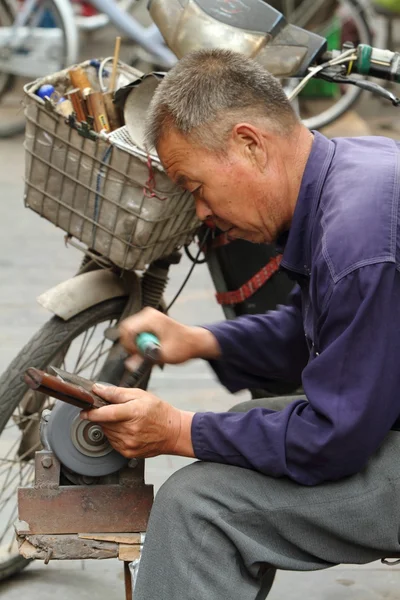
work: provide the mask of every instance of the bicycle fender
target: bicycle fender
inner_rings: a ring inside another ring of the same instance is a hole
[[[127,285],[122,278],[112,272],[100,269],[81,274],[65,281],[48,290],[37,298],[38,303],[45,308],[59,317],[66,321],[88,308],[107,300],[118,297],[129,296],[129,291]]]

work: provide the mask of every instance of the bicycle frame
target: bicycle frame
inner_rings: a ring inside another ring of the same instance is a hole
[[[177,61],[175,54],[165,45],[165,41],[156,25],[153,24],[148,27],[142,25],[113,0],[90,0],[90,2],[98,11],[107,15],[111,23],[131,40],[140,46],[159,62],[161,67],[169,68],[174,65]]]
[[[156,25],[153,23],[148,26],[144,26],[130,14],[129,10],[134,5],[137,0],[121,0],[117,2],[116,0],[88,0],[88,3],[97,9],[98,13],[92,16],[75,16],[75,22],[79,30],[88,31],[93,31],[105,26],[111,22],[131,39],[130,40],[140,46],[151,55],[152,60],[156,59],[160,67],[168,68],[174,65],[177,60],[176,56],[172,53],[166,45],[164,39]]]
[[[87,15],[75,15],[75,22],[79,30],[86,31],[95,31],[102,28],[109,24],[110,21],[108,16],[104,13],[100,13],[96,11],[96,14],[85,16]],[[118,4],[124,12],[128,12],[131,10],[132,6],[136,4],[138,0],[119,0]]]

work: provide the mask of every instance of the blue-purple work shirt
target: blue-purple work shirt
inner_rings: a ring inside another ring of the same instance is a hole
[[[262,388],[272,379],[302,383],[307,400],[296,399],[281,412],[256,407],[247,413],[195,413],[192,426],[192,438],[195,454],[199,459],[246,467],[274,477],[287,476],[303,485],[314,485],[324,481],[336,480],[360,471],[379,446],[400,415],[400,234],[399,230],[400,168],[400,145],[390,139],[375,137],[328,139],[315,131],[312,150],[306,166],[281,265],[298,282],[287,305],[265,314],[242,317],[207,327],[216,336],[222,351],[222,358],[211,363],[221,382],[232,392],[247,388]]]

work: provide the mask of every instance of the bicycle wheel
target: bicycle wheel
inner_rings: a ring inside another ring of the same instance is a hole
[[[361,0],[276,0],[271,3],[284,12],[288,21],[302,27],[313,31],[328,39],[328,49],[339,49],[344,41],[351,41],[355,43],[372,44],[372,34],[368,21],[368,16],[364,5]],[[319,80],[312,80],[295,101],[295,107],[305,125],[310,129],[319,129],[335,121],[352,107],[362,94],[362,90],[356,87],[329,83]],[[285,82],[285,89],[289,92],[296,86],[297,81]]]
[[[31,11],[24,21],[24,27],[16,26],[12,33],[2,37],[0,47],[0,138],[10,137],[22,133],[25,125],[22,102],[24,84],[36,78],[61,69],[77,60],[78,40],[72,9],[68,1],[64,0],[36,0]],[[3,27],[10,28],[15,24],[18,12],[14,0],[0,0],[0,34]],[[59,39],[57,43],[51,42],[58,31]],[[22,10],[25,3],[20,6]],[[46,47],[40,45],[47,43]],[[43,36],[52,36],[47,38]]]
[[[104,333],[107,328],[114,325],[120,318],[126,302],[126,298],[117,298],[102,303],[86,310],[66,322],[58,317],[54,317],[44,325],[41,329],[21,351],[0,378],[0,574],[0,581],[22,570],[30,562],[18,554],[13,525],[17,515],[17,487],[31,484],[34,473],[34,452],[41,448],[39,433],[40,415],[43,409],[51,407],[53,400],[42,394],[29,390],[21,380],[21,376],[28,367],[33,366],[42,369],[54,365],[91,379],[95,379],[106,359],[112,343],[105,338]]]

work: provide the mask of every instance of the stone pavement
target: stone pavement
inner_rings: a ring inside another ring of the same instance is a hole
[[[21,347],[49,316],[35,301],[36,296],[49,287],[73,275],[80,260],[78,251],[64,248],[63,233],[23,207],[23,151],[21,138],[0,142],[0,372],[5,368]],[[5,600],[16,600],[22,597],[45,600],[58,596],[61,600],[110,599],[120,600],[124,599],[122,568],[118,561],[110,560],[99,562],[51,562],[47,567],[37,562],[15,578],[0,584],[0,597]],[[400,599],[400,570],[375,563],[362,567],[345,566],[314,573],[296,573],[280,572],[269,599],[350,600]],[[152,381],[152,390],[179,407],[191,410],[225,410],[236,401],[216,383],[207,365],[199,361],[195,361],[184,367],[170,367],[156,374]],[[208,322],[222,318],[222,312],[214,300],[211,282],[205,267],[199,266],[189,284],[171,312],[173,316],[189,324]],[[172,472],[189,461],[175,457],[160,457],[147,461],[147,481],[154,484],[157,489]],[[357,133],[368,134],[365,123],[353,115],[347,118],[341,130],[330,130],[330,135],[348,135]],[[171,271],[170,298],[186,274],[189,264],[185,262]]]

